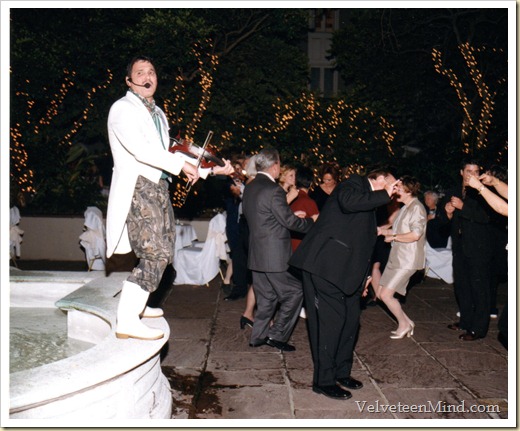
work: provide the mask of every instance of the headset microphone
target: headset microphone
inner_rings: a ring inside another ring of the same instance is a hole
[[[128,81],[130,82],[134,85],[142,87],[149,89],[151,86],[150,82],[143,85],[138,84],[133,82],[131,78],[129,76]]]

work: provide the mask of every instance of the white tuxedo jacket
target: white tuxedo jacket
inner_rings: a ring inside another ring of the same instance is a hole
[[[123,254],[131,251],[126,224],[126,220],[130,207],[136,181],[139,174],[158,184],[163,170],[175,175],[179,175],[186,159],[182,154],[169,152],[169,129],[165,113],[160,110],[162,130],[160,135],[148,110],[137,96],[128,90],[126,95],[113,104],[110,110],[108,118],[108,132],[110,145],[114,163],[112,179],[109,196],[107,215],[107,258],[114,253]],[[208,174],[199,169],[200,177],[205,178]]]

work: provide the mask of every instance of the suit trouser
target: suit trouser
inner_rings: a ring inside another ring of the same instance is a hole
[[[250,271],[247,267],[249,239],[249,228],[244,216],[240,216],[238,230],[238,242],[232,256],[233,276],[233,283],[234,285],[231,293],[237,295],[244,296],[247,294],[251,276]]]
[[[359,327],[361,290],[356,291],[353,295],[348,296],[337,287],[318,276],[303,271],[303,284],[310,341],[314,367],[313,385],[335,385],[338,378],[349,377],[352,369],[354,348]]]
[[[469,258],[462,253],[453,251],[453,258],[454,291],[459,308],[460,314],[460,327],[467,331],[474,332],[477,336],[484,337],[487,333],[489,325],[491,306],[491,275],[490,260],[477,259],[479,260]]]
[[[266,337],[282,342],[286,342],[289,338],[299,315],[303,300],[303,295],[301,282],[288,271],[282,272],[268,272],[268,273],[253,271],[253,286],[255,294],[257,308],[250,340],[252,344],[258,344],[264,341]],[[276,311],[277,313],[272,326],[270,326],[270,322],[273,317]]]
[[[497,311],[497,293],[499,284],[504,278],[507,279],[508,269],[507,251],[506,247],[508,240],[506,231],[496,230],[493,238],[491,255],[490,268],[491,276],[490,274],[491,297],[490,301],[491,307],[491,312]]]

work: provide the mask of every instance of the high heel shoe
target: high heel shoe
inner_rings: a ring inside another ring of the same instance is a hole
[[[411,324],[412,330],[411,335],[413,335],[413,330],[415,327],[415,323],[412,321],[410,321],[410,326]],[[397,334],[397,331],[391,331],[391,334],[395,334],[393,335]]]
[[[400,333],[396,333],[390,336],[391,339],[401,339],[405,337],[405,336],[410,337],[413,335],[414,330],[414,326],[410,325],[411,326]]]
[[[246,325],[252,328],[253,326],[253,321],[252,321],[244,316],[241,316],[240,321],[240,329],[242,329],[243,330]]]

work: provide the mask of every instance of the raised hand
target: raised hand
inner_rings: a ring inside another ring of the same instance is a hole
[[[483,173],[485,174],[480,175],[479,179],[484,185],[493,186],[494,186],[499,182],[497,178],[496,178],[492,175],[488,173]]]
[[[397,186],[402,182],[399,179],[394,182],[390,183],[386,183],[385,187],[384,188],[387,192],[390,197],[397,191]]]
[[[468,185],[473,188],[478,189],[483,186],[482,185],[482,184],[476,176],[470,176],[468,180]]]
[[[464,204],[464,202],[459,198],[455,196],[452,196],[450,201],[454,208],[457,209],[461,210],[463,208]]]

